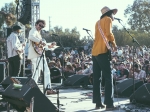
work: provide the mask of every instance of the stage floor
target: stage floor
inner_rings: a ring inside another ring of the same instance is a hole
[[[95,110],[95,104],[92,103],[92,89],[90,87],[87,89],[80,87],[64,87],[60,85],[62,84],[52,84],[52,87],[55,88],[59,88],[59,94],[60,108],[60,112],[105,112],[105,109],[99,109]],[[114,104],[119,108],[115,110],[113,110],[113,112],[146,112],[150,112],[150,107],[137,104],[139,105],[134,105],[130,103],[129,98],[114,98]],[[57,95],[47,95],[48,99],[57,107]],[[8,112],[1,107],[0,110],[1,108],[0,112]],[[43,85],[38,85],[41,90],[42,92],[43,90]],[[16,112],[18,111],[14,111],[16,110],[11,109],[10,112]],[[108,112],[112,112],[112,111],[108,111]],[[104,99],[104,97],[101,98]],[[42,111],[44,112],[44,110]]]

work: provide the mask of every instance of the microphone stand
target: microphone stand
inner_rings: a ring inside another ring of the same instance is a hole
[[[138,42],[130,33],[125,27],[124,25],[122,25],[122,23],[120,22],[121,20],[118,20],[119,23],[123,26],[124,29],[125,29],[126,32],[129,34],[130,37],[132,37],[132,42],[133,42],[133,50],[132,50],[133,53],[132,54],[133,54],[133,59],[132,60],[133,60],[133,65],[132,65],[132,68],[133,68],[133,100],[132,101],[134,103],[137,101],[135,100],[135,75],[134,75],[134,57],[136,52],[135,43],[140,46],[140,44]],[[142,52],[143,52],[143,51]],[[143,53],[142,54],[143,54]]]
[[[36,68],[35,73],[34,71],[33,79],[34,79],[36,72],[39,66],[39,64],[42,58],[43,58],[43,72],[42,70],[44,76],[44,63],[45,65],[44,57],[45,47],[42,52],[42,55],[41,55],[37,65]],[[44,93],[46,88],[44,86],[44,77],[43,79],[43,93]],[[30,79],[30,78],[29,77],[29,79]]]
[[[90,30],[86,30],[87,34],[89,34],[89,35],[92,39],[93,40],[94,40],[90,33],[88,31]]]
[[[54,35],[56,38],[56,36],[60,38],[60,40],[58,39],[57,39],[60,44],[60,45],[63,49],[62,60],[62,75],[64,79],[65,78],[66,79],[64,75],[64,48],[61,42],[61,39],[58,35],[54,34],[51,35]],[[63,80],[64,80],[63,78],[62,83],[63,85]]]

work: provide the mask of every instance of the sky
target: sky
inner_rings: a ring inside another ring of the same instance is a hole
[[[82,29],[85,28],[91,30],[91,33],[93,37],[94,35],[94,30],[96,21],[98,21],[101,15],[101,9],[105,6],[109,7],[111,9],[117,8],[118,10],[117,14],[115,15],[114,16],[114,17],[122,19],[122,23],[126,28],[127,24],[127,18],[124,17],[124,11],[127,7],[128,5],[132,5],[134,1],[135,0],[40,0],[40,19],[45,19],[47,24],[44,30],[49,30],[49,18],[50,16],[50,20],[51,28],[52,28],[56,26],[61,27],[64,29],[69,28],[70,30],[76,27],[77,29],[77,31],[79,31],[81,35],[81,37],[86,36],[88,36],[87,32],[84,30]],[[13,2],[16,0],[0,0],[0,7],[4,6],[6,2],[7,3]],[[122,26],[116,19],[113,23],[113,25],[117,25],[120,28],[122,28]]]

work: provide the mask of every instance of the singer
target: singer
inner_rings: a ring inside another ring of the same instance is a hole
[[[113,50],[116,51],[117,49],[117,47],[114,36],[111,30],[112,26],[112,21],[114,20],[113,15],[115,15],[116,14],[118,10],[116,9],[112,9],[112,10],[105,6],[101,10],[102,16],[101,14],[100,20],[97,21],[95,27],[95,40],[93,46],[92,52],[93,70],[93,81],[94,79],[93,88],[93,103],[96,103],[96,109],[103,108],[106,106],[106,111],[112,110],[116,109],[116,108],[113,103],[113,78],[111,72],[110,64],[110,60],[108,58],[108,49],[106,43],[111,42],[113,46]],[[103,74],[105,85],[105,89],[104,104],[102,103],[101,98],[101,90],[102,74]],[[104,36],[101,35],[101,34],[100,29],[100,27],[102,32],[103,30]],[[107,38],[105,42],[103,37]]]

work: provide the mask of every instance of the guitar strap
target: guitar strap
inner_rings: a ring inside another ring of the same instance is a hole
[[[100,21],[99,19],[98,26],[99,30],[102,37],[109,51],[110,49],[111,51],[111,48],[108,43],[108,41],[107,41],[103,31],[102,30],[100,25]]]

